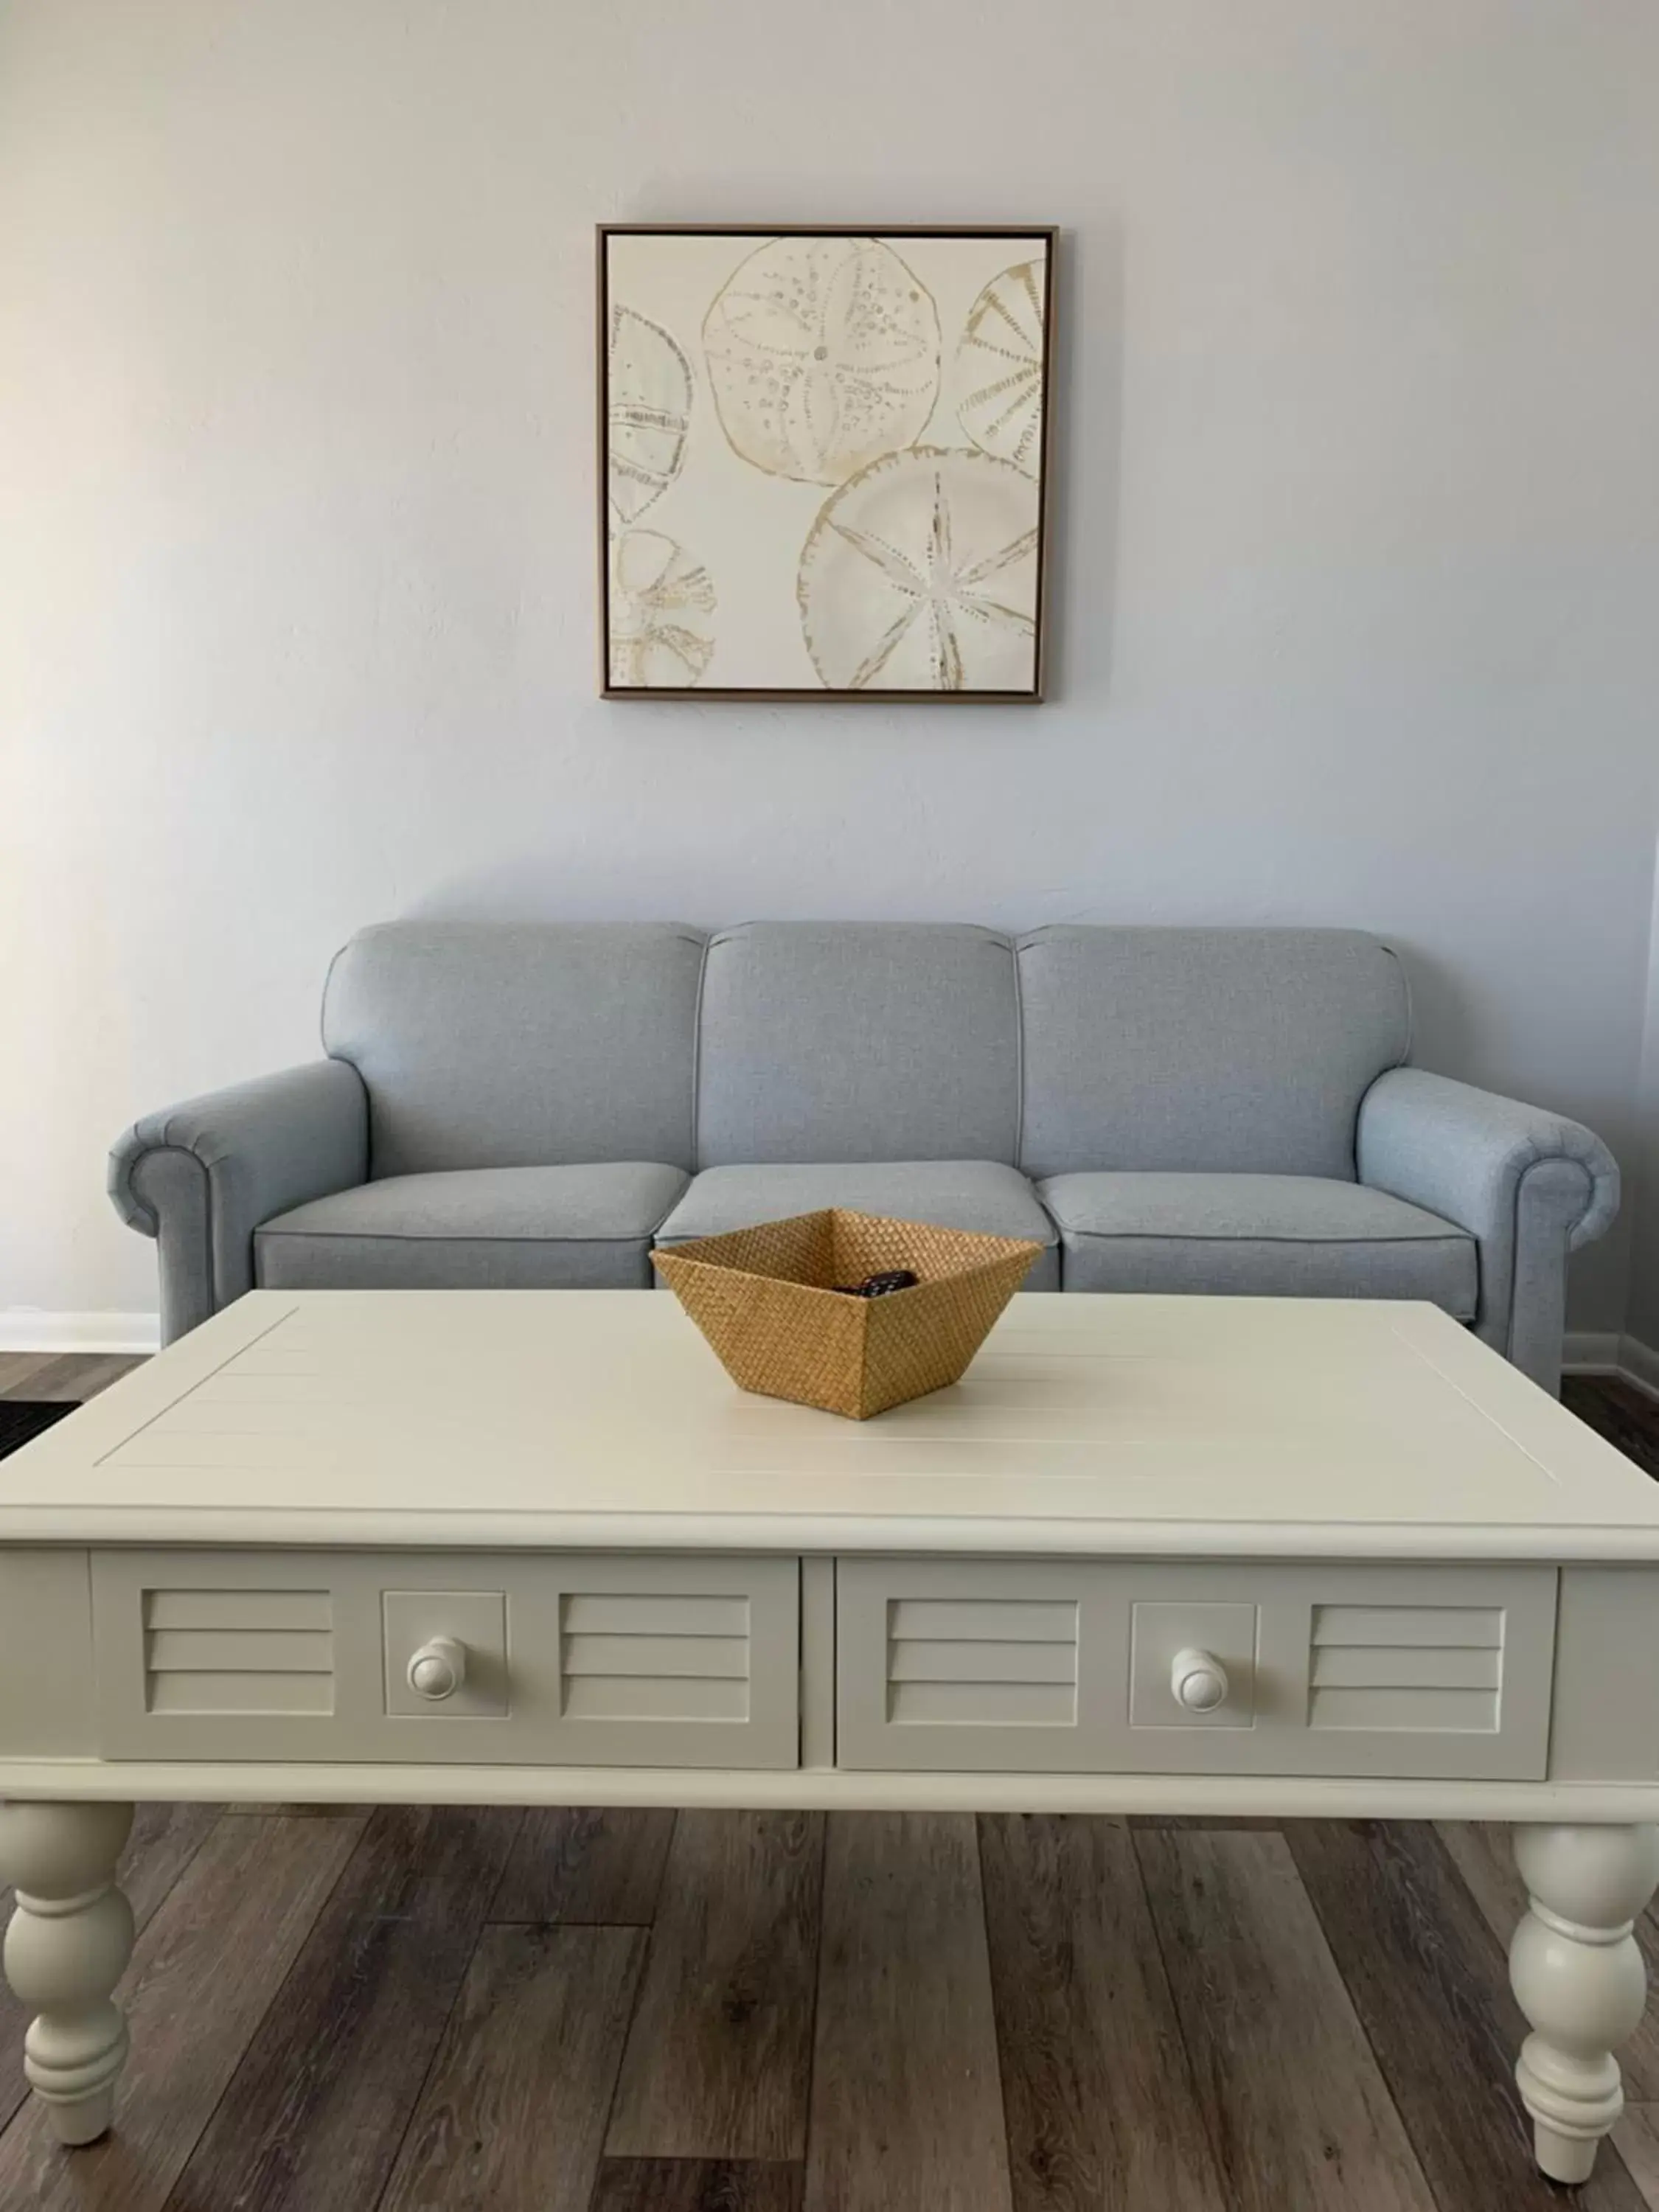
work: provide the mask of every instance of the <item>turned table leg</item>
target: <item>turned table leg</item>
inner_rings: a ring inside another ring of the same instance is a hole
[[[1632,1927],[1659,1883],[1659,1828],[1647,1826],[1524,1826],[1514,1830],[1515,1861],[1528,1891],[1529,1908],[1517,1928],[1510,1952],[1510,1984],[1532,2028],[1516,2063],[1516,2078],[1524,2104],[1534,2119],[1536,2161],[1545,2175],[1562,2184],[1583,2183],[1590,2176],[1597,2144],[1619,2118],[1624,2100],[1614,2051],[1638,2027],[1646,2002],[1646,1972]]]
[[[134,1939],[131,1910],[114,1881],[117,1861],[131,1829],[134,1809],[130,1804],[15,1802],[0,1805],[0,1879],[15,1886],[15,1910],[6,1934],[3,1957],[6,1978],[17,1998],[36,2014],[25,2038],[25,2073],[61,2142],[70,2146],[88,2143],[106,2132],[111,2124],[115,2084],[128,2052],[128,2027],[111,1996],[131,1956]]]

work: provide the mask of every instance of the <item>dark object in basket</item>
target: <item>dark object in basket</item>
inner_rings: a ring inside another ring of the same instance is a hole
[[[1043,1249],[1039,1244],[831,1208],[652,1252],[652,1265],[673,1290],[732,1378],[743,1389],[863,1419],[957,1381]],[[902,1270],[919,1278],[903,1296],[838,1297],[832,1287]]]
[[[872,1274],[860,1285],[839,1285],[832,1286],[839,1294],[866,1298],[878,1297],[915,1286],[921,1279],[915,1272],[907,1268],[896,1268]]]

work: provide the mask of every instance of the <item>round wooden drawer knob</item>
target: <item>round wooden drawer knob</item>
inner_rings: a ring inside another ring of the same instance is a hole
[[[464,1685],[466,1671],[466,1650],[465,1644],[456,1639],[441,1637],[428,1641],[413,1654],[408,1664],[407,1679],[410,1687],[420,1696],[436,1703],[453,1696]]]
[[[1188,1711],[1206,1714],[1223,1705],[1229,1693],[1229,1680],[1225,1668],[1212,1654],[1189,1647],[1178,1652],[1171,1665],[1171,1691],[1177,1702]]]

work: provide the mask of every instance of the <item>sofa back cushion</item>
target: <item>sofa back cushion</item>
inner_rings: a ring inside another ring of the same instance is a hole
[[[1017,948],[1023,1012],[1024,1102],[1019,1165],[1031,1176],[1108,1169],[1306,1174],[1352,1179],[1358,1101],[1376,1075],[1406,1059],[1411,1036],[1408,993],[1399,958],[1376,938],[1345,930],[1054,926],[1023,937]]]
[[[1012,943],[1006,937],[972,926],[758,922],[718,933],[709,940],[703,984],[699,1056],[697,1164],[993,1159],[1012,1164],[1017,1139],[1019,1052]]]
[[[428,1170],[633,1160],[691,1166],[696,1003],[705,937],[678,925],[578,925],[413,921],[368,928],[337,955],[325,990],[324,1048],[357,1066],[369,1095],[371,1173],[375,1178]]]

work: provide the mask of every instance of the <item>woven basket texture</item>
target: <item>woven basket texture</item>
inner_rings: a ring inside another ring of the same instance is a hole
[[[958,1380],[1042,1249],[1040,1244],[832,1208],[653,1251],[653,1261],[739,1388],[864,1419]],[[920,1276],[916,1286],[876,1298],[848,1297],[833,1287],[901,1267]]]

